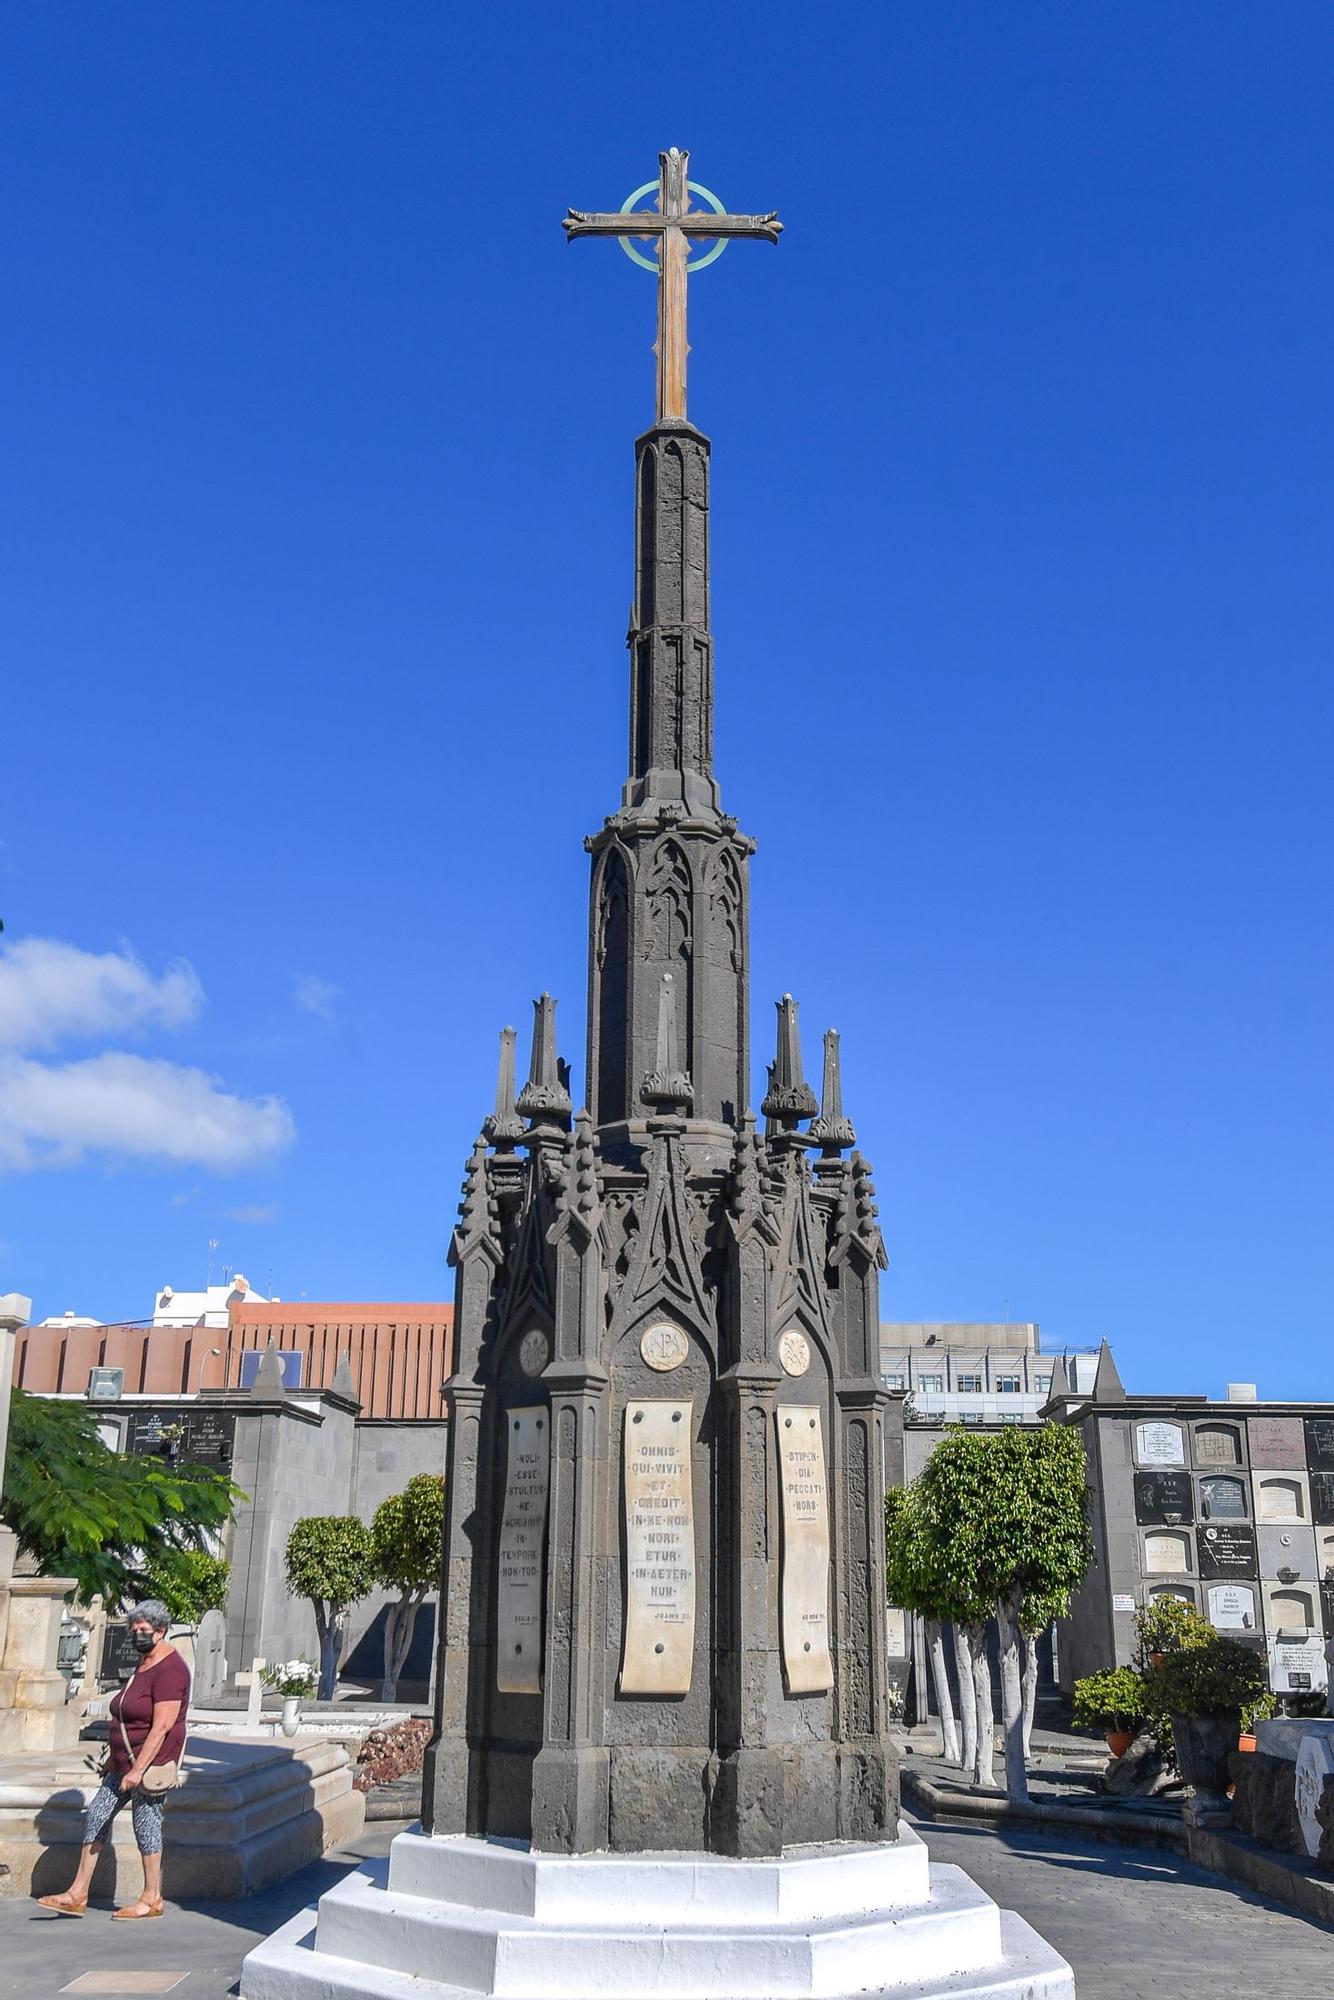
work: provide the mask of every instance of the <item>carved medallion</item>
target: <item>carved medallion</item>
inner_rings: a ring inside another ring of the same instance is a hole
[[[524,1373],[531,1378],[540,1375],[548,1363],[550,1351],[546,1333],[539,1327],[534,1327],[524,1335],[520,1345],[519,1354],[520,1365]]]
[[[781,1366],[789,1376],[798,1377],[805,1374],[809,1368],[811,1359],[810,1346],[805,1336],[798,1329],[790,1328],[781,1336],[778,1346],[778,1356]]]
[[[657,1322],[645,1329],[640,1341],[640,1353],[646,1365],[658,1372],[670,1372],[680,1367],[687,1357],[689,1350],[688,1337],[680,1328],[668,1322]]]

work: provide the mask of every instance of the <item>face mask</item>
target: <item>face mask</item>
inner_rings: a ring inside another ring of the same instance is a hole
[[[146,1654],[152,1650],[156,1643],[156,1635],[150,1631],[136,1630],[131,1635],[131,1643],[140,1654]]]

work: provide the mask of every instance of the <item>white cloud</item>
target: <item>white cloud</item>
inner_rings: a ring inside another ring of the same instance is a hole
[[[175,1028],[195,1019],[204,996],[197,975],[188,963],[179,959],[157,978],[127,949],[97,954],[58,940],[30,937],[0,946],[0,1049],[49,1050],[68,1037],[114,1035],[150,1027]]]
[[[274,1223],[279,1217],[280,1209],[277,1203],[252,1203],[243,1205],[224,1211],[228,1220],[245,1225],[262,1226]]]
[[[246,1167],[287,1147],[296,1135],[287,1104],[275,1097],[248,1099],[230,1093],[202,1070],[119,1052],[108,1052],[82,1060],[48,1065],[18,1055],[0,1056],[0,1165],[15,1168],[71,1166],[94,1154],[197,1165],[226,1171]]]
[[[335,1001],[341,990],[338,985],[313,974],[308,974],[297,979],[294,990],[294,1001],[297,1008],[327,1021],[332,1021]]]

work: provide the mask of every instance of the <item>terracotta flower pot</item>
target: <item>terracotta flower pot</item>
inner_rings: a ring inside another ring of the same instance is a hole
[[[1113,1758],[1120,1758],[1129,1749],[1135,1738],[1135,1732],[1131,1729],[1109,1727],[1104,1731],[1106,1744]]]
[[[1257,1747],[1257,1739],[1253,1733],[1243,1732],[1239,1737],[1237,1747],[1239,1751],[1248,1752],[1254,1752]]]

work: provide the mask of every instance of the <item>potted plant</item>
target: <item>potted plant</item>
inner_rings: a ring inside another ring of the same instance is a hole
[[[1102,1732],[1113,1757],[1120,1757],[1131,1746],[1145,1712],[1143,1681],[1137,1669],[1125,1666],[1078,1679],[1074,1685],[1073,1716],[1076,1728]]]
[[[1227,1820],[1228,1757],[1237,1747],[1244,1717],[1249,1720],[1267,1692],[1264,1664],[1255,1652],[1236,1642],[1213,1635],[1209,1643],[1168,1654],[1154,1674],[1148,1693],[1150,1703],[1169,1718],[1177,1768],[1195,1794],[1186,1811],[1194,1823],[1205,1825]]]
[[[1195,1608],[1183,1599],[1171,1596],[1163,1596],[1154,1599],[1136,1613],[1137,1665],[1143,1670],[1160,1667],[1168,1654],[1207,1645],[1214,1636],[1213,1629]]]
[[[301,1700],[314,1696],[318,1683],[318,1671],[313,1663],[300,1658],[280,1663],[265,1663],[260,1672],[265,1686],[283,1698],[281,1727],[284,1736],[293,1737],[298,1733]]]

